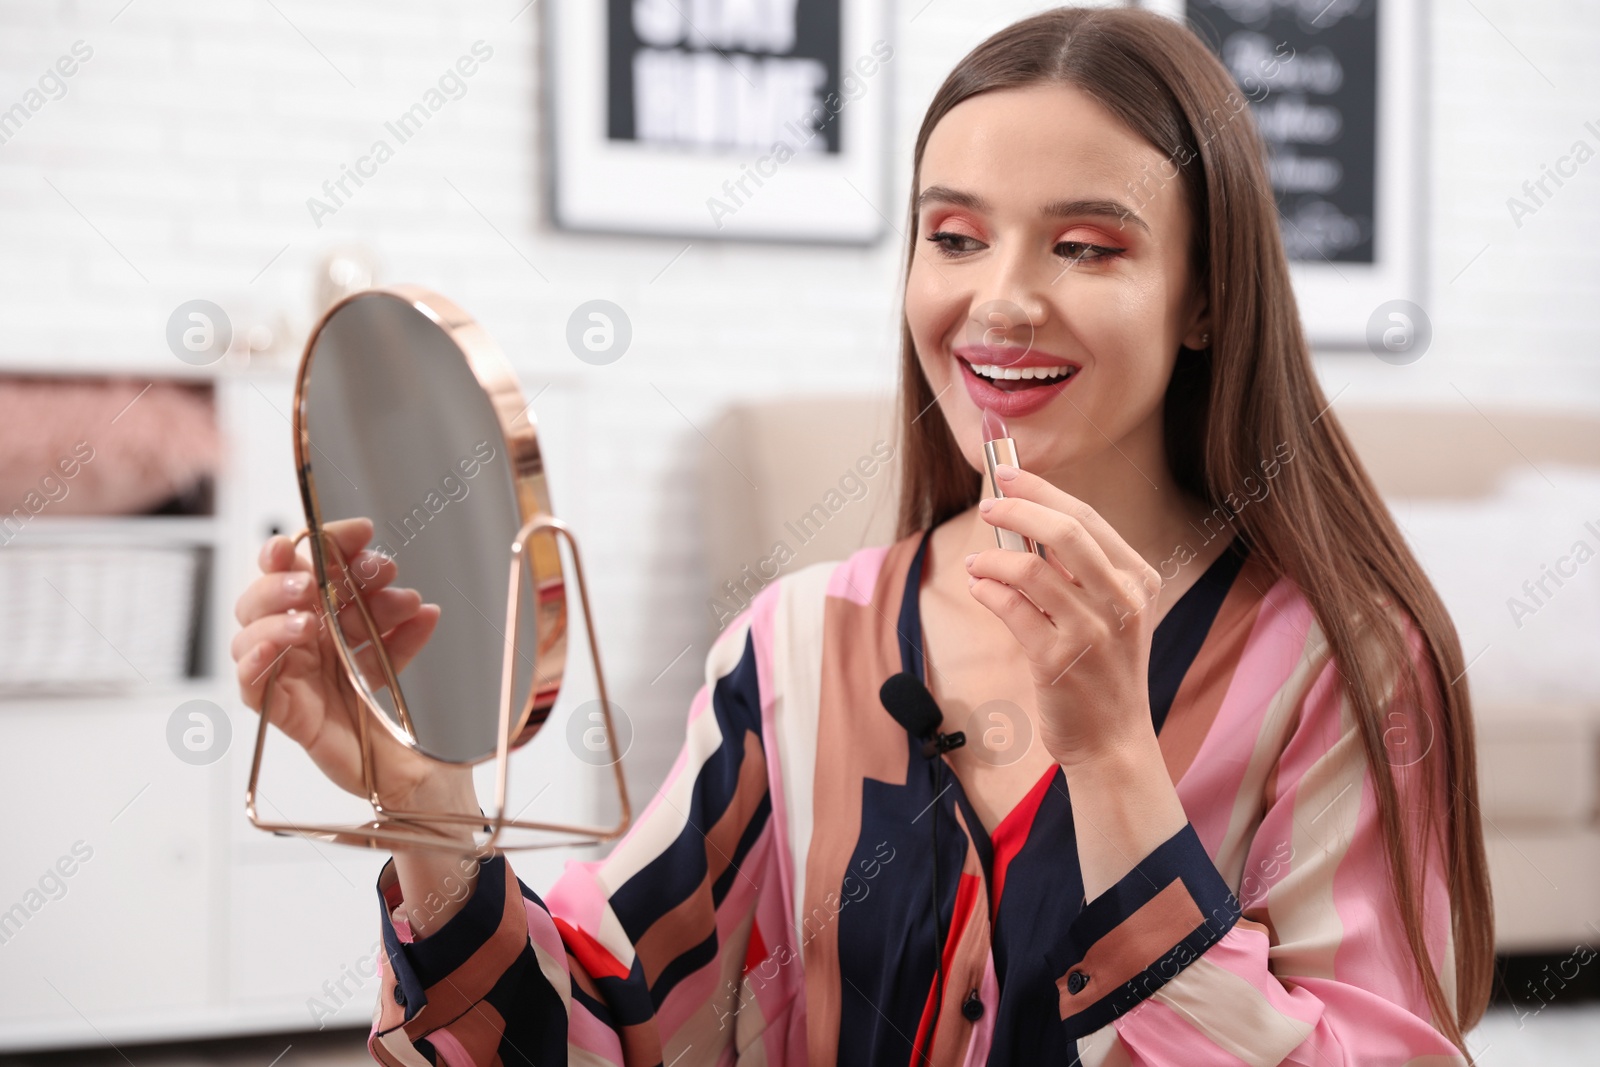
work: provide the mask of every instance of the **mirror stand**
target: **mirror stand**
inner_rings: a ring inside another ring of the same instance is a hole
[[[265,710],[260,714],[246,794],[246,812],[250,822],[260,830],[370,848],[418,847],[463,854],[463,841],[437,828],[441,824],[470,826],[489,832],[486,840],[473,846],[480,855],[495,849],[508,851],[597,844],[621,836],[631,823],[631,810],[611,708],[600,662],[583,567],[576,540],[566,524],[548,514],[538,514],[522,526],[511,546],[510,581],[496,753],[494,814],[465,815],[458,813],[386,809],[377,794],[368,717],[385,714],[353,681],[360,672],[336,619],[341,598],[358,609],[405,730],[413,734],[410,717],[388,652],[363,598],[358,594],[342,551],[327,530],[319,530],[318,544],[337,562],[347,593],[329,580],[324,599],[335,608],[326,618],[348,672],[345,681],[356,691],[361,707],[355,724],[362,758],[362,784],[374,818],[356,825],[301,825],[263,820],[257,812],[256,799],[270,717]],[[571,553],[593,669],[620,806],[619,822],[608,828],[527,821],[507,817],[511,730],[517,697],[514,687],[517,627],[526,583],[522,580],[529,539],[544,531],[565,540]],[[500,844],[505,830],[559,835],[559,839]],[[274,664],[263,691],[262,709],[269,709],[282,658]],[[292,539],[292,549],[312,533],[305,527]]]

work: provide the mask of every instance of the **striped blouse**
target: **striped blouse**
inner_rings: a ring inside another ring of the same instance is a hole
[[[989,834],[950,769],[937,790],[933,765],[878,701],[887,676],[924,670],[918,600],[927,535],[796,572],[767,587],[714,643],[674,769],[634,826],[603,861],[572,862],[546,894],[519,881],[503,854],[481,860],[474,894],[440,930],[416,940],[392,911],[402,902],[391,862],[379,875],[385,966],[368,1049],[381,1064],[938,1064],[1414,1064],[1466,1064],[1433,1023],[1390,890],[1371,777],[1355,718],[1308,602],[1235,541],[1172,607],[1153,631],[1148,692],[1161,750],[1189,821],[1103,894],[1085,903],[1066,782],[1054,766]],[[1450,1004],[1454,1000],[1449,898],[1438,847],[1422,860],[1425,939]],[[1403,769],[1396,780],[1409,811],[1421,786]]]

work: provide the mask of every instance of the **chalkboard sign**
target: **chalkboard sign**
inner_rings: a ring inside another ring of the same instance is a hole
[[[1209,45],[1233,75],[1267,146],[1272,187],[1302,323],[1310,340],[1319,348],[1371,349],[1373,330],[1393,304],[1427,300],[1423,250],[1426,227],[1424,112],[1428,0],[1140,0],[1143,4],[1185,21]]]
[[[1269,151],[1270,172],[1286,247],[1291,260],[1373,263],[1376,220],[1378,97],[1378,0],[1188,0],[1190,26],[1214,48],[1244,92]]]

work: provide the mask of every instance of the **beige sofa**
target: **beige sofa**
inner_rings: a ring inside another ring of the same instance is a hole
[[[712,431],[701,467],[710,617],[729,618],[773,577],[810,563],[839,558],[865,544],[884,543],[893,538],[898,464],[880,459],[895,444],[893,404],[889,397],[820,396],[738,407],[727,411]],[[1600,775],[1600,705],[1574,700],[1481,699],[1475,696],[1485,832],[1495,892],[1498,950],[1503,953],[1560,951],[1600,936],[1600,821],[1597,817],[1597,779]],[[1600,418],[1536,412],[1341,407],[1338,413],[1383,493],[1399,510],[1440,500],[1466,504],[1489,497],[1504,474],[1518,465],[1563,464],[1600,469]]]

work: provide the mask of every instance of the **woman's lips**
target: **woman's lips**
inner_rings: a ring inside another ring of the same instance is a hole
[[[1021,369],[1025,367],[1068,368],[1066,373],[1054,379],[1008,379],[1004,387],[973,371],[973,362],[957,353],[956,358],[963,384],[979,410],[990,410],[1004,418],[1018,418],[1037,412],[1054,400],[1076,377],[1080,369],[1075,365],[1031,354],[1011,361],[983,359],[985,366]]]

